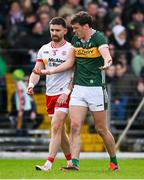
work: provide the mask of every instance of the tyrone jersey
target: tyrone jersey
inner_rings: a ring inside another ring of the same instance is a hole
[[[98,31],[94,31],[89,40],[85,42],[80,39],[75,35],[72,40],[72,44],[75,50],[75,66],[74,79],[74,83],[75,85],[90,86],[101,86],[105,84],[105,76],[104,71],[102,71],[98,68],[104,65],[104,60],[101,55],[99,51],[99,48],[103,46],[108,46],[107,43],[106,39],[102,33]]]
[[[47,44],[42,46],[38,52],[37,57],[37,61],[43,62],[45,67],[45,69],[47,69],[49,70],[60,65],[67,60],[69,52],[72,47],[72,46],[69,42],[65,41],[64,42],[62,46],[58,48],[54,47],[55,46],[51,42]],[[50,75],[47,75],[46,78],[46,94],[50,96],[62,94],[67,88],[69,83],[70,83],[72,76],[72,70],[68,70],[63,72]]]

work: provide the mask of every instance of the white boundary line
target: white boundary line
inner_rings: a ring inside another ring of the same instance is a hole
[[[48,155],[48,152],[0,152],[0,159],[46,159]],[[87,153],[81,152],[80,157],[80,159],[105,159],[109,158],[108,154],[105,152],[103,152],[99,153],[101,152],[95,153],[91,152]],[[144,151],[143,153],[141,152],[136,153],[122,152],[118,152],[117,155],[118,159],[144,159]],[[64,157],[63,152],[62,154],[61,152],[57,154],[57,159],[64,159]]]

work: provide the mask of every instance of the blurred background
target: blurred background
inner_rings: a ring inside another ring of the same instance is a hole
[[[21,80],[25,91],[30,73],[34,66],[38,49],[43,45],[50,41],[49,26],[49,22],[52,17],[59,16],[65,18],[68,28],[68,32],[65,38],[70,42],[73,36],[73,32],[70,23],[71,17],[73,14],[82,10],[86,11],[93,17],[93,28],[104,32],[107,37],[111,54],[113,58],[113,65],[106,71],[107,87],[110,100],[108,115],[108,121],[110,129],[114,136],[117,143],[117,141],[129,123],[129,125],[118,147],[119,151],[124,152],[144,152],[144,102],[143,104],[144,92],[144,0],[93,0],[20,0],[16,1],[8,0],[0,0],[0,151],[11,152],[47,152],[50,139],[50,121],[46,112],[45,99],[45,79],[43,76],[39,83],[35,88],[35,95],[29,99],[24,93],[25,100],[24,105],[29,104],[29,108],[25,108],[22,119],[18,119],[17,90],[17,82]],[[81,131],[81,139],[82,143],[81,152],[105,152],[102,140],[96,133],[96,127],[94,127],[93,120],[89,112]],[[67,118],[67,129],[69,133],[70,118]]]

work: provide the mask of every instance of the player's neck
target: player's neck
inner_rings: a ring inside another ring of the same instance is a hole
[[[61,47],[65,44],[66,40],[64,39],[63,38],[60,42],[56,42],[52,41],[51,44],[52,42],[52,47],[57,48]]]
[[[89,40],[93,33],[93,29],[91,28],[89,28],[85,35],[85,37],[81,40],[88,41]]]

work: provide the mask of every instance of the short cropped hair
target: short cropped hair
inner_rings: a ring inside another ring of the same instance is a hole
[[[88,13],[84,11],[80,11],[80,12],[74,15],[71,21],[71,23],[72,25],[78,23],[82,26],[88,24],[90,28],[91,26],[92,28],[92,18]]]
[[[65,18],[59,17],[54,17],[54,19],[53,17],[49,23],[51,26],[51,24],[54,25],[62,25],[65,29],[67,27],[66,22],[64,19]]]

